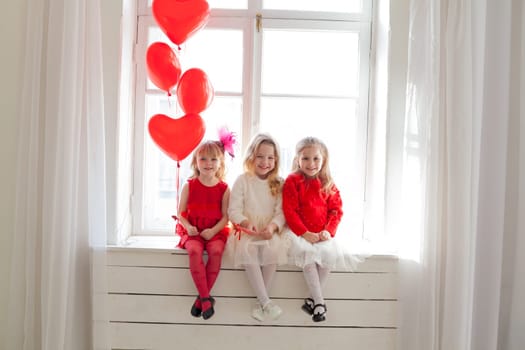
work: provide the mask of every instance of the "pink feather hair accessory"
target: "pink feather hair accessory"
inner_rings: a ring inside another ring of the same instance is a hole
[[[226,127],[223,127],[219,129],[219,140],[222,144],[225,152],[227,152],[233,159],[234,157],[234,146],[236,143],[236,137],[234,133],[229,131]]]

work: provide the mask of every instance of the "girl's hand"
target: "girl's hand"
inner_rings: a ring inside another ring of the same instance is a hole
[[[256,234],[256,229],[254,225],[248,220],[243,220],[240,224],[240,226],[250,231],[254,234]]]
[[[273,234],[278,231],[278,226],[274,223],[272,222],[260,232],[260,235],[262,238],[267,240],[272,238]]]
[[[322,230],[324,231],[321,231],[319,235],[320,241],[325,241],[331,239],[331,234],[326,230]]]
[[[200,234],[200,236],[204,238],[206,240],[210,240],[216,234],[210,229],[204,229]]]
[[[301,236],[309,242],[311,243],[315,243],[319,241],[320,237],[319,238],[319,234],[308,231]]]
[[[273,234],[268,228],[266,228],[259,232],[259,236],[263,239],[268,240],[272,238]]]
[[[189,236],[195,236],[199,235],[199,233],[196,227],[194,226],[190,226],[187,228],[187,232]]]

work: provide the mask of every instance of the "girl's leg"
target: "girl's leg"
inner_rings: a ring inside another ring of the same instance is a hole
[[[304,266],[303,271],[304,277],[311,296],[312,296],[315,305],[320,304],[324,304],[324,299],[322,295],[321,285],[319,275],[316,264],[312,263]]]
[[[317,322],[324,321],[326,318],[326,307],[322,293],[322,282],[324,283],[328,274],[329,270],[321,267],[314,263],[304,266],[303,271],[307,285],[314,301],[314,305],[312,309],[312,321]]]
[[[269,292],[273,283],[274,278],[277,266],[276,264],[271,264],[269,265],[264,265],[260,268],[262,268],[262,275],[266,289]]]
[[[256,295],[260,305],[263,307],[270,302],[265,284],[265,280],[263,278],[263,274],[261,270],[261,267],[255,264],[250,264],[244,266],[249,282]]]
[[[191,275],[197,290],[200,298],[209,297],[209,290],[207,281],[206,276],[206,272],[202,256],[203,256],[204,244],[197,240],[188,240],[185,244],[185,249],[187,250],[189,258],[189,264]],[[195,304],[196,307],[201,308],[200,299],[198,299]]]
[[[325,284],[328,276],[330,272],[330,269],[328,268],[323,267],[319,265],[317,265],[317,269],[319,277],[321,288],[324,287]]]
[[[271,285],[271,278],[274,273],[270,273],[273,267],[273,272],[275,272],[275,265],[269,265],[268,269],[268,265],[261,267],[255,264],[245,265],[245,270],[249,281],[257,297],[259,304],[252,311],[252,317],[262,322],[266,318],[276,320],[282,313],[282,309],[278,306],[272,303],[268,295],[268,286],[265,279],[264,270],[267,274],[268,281]]]
[[[223,253],[224,252],[225,244],[222,240],[217,239],[217,240],[208,241],[206,245],[206,249],[208,254],[208,260],[206,266],[206,276],[208,288],[208,294],[213,287],[216,280],[220,271]]]

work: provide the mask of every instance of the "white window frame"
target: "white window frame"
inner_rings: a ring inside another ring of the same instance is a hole
[[[365,138],[368,134],[368,123],[369,105],[368,107],[370,57],[372,53],[370,47],[371,35],[372,1],[363,1],[365,7],[362,15],[358,16],[353,14],[301,12],[293,11],[263,11],[260,7],[261,1],[249,1],[251,8],[244,10],[212,10],[212,16],[207,26],[221,26],[225,21],[234,22],[245,30],[245,55],[243,91],[252,91],[252,94],[244,93],[243,98],[243,134],[242,145],[246,146],[252,134],[252,130],[257,129],[259,118],[258,96],[260,96],[260,85],[246,72],[254,70],[254,66],[260,68],[260,42],[260,36],[254,34],[256,22],[256,14],[261,13],[263,20],[263,26],[283,25],[282,19],[296,24],[303,20],[307,20],[311,23],[326,24],[333,20],[337,23],[344,22],[344,26],[359,30],[367,40],[360,40],[362,52],[361,57],[362,62],[360,76],[367,78],[361,79],[360,96],[366,96],[366,103],[360,103],[358,113],[364,116],[358,119]],[[137,36],[137,45],[135,49],[136,69],[135,111],[135,138],[133,144],[138,148],[134,151],[135,155],[140,154],[144,139],[144,130],[136,127],[140,120],[140,116],[144,117],[145,66],[144,61],[145,41]],[[141,235],[146,234],[135,229],[142,219],[141,212],[142,191],[140,190],[143,166],[141,157],[134,156],[134,186],[132,200],[132,215],[134,223],[130,235]],[[145,23],[155,25],[146,0],[138,0],[137,28]],[[365,195],[365,170],[363,169],[361,182],[363,190],[363,202]],[[360,154],[366,158],[367,145],[365,141]]]

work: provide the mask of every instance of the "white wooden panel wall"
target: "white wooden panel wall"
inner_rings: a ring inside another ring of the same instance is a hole
[[[275,350],[344,349],[394,350],[396,338],[397,302],[396,282],[397,260],[392,257],[377,256],[366,259],[355,272],[333,271],[328,278],[324,293],[328,309],[326,322],[315,323],[300,308],[307,292],[301,270],[291,266],[282,266],[278,270],[270,296],[285,311],[280,319],[272,322],[258,322],[250,317],[250,311],[255,300],[243,270],[234,269],[226,257],[212,294],[216,298],[215,315],[209,320],[192,317],[189,312],[196,293],[189,273],[187,256],[184,250],[123,248],[112,248],[108,251],[107,264],[109,296],[111,344],[114,350],[223,349],[233,350],[242,349],[256,350],[269,349]]]

